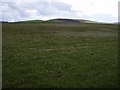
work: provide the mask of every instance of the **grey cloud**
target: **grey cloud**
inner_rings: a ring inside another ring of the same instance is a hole
[[[39,2],[41,3],[35,2],[16,2],[18,3],[13,2],[15,3],[11,2],[13,3],[9,2],[4,3],[7,5],[6,10],[1,11],[3,12],[3,21],[4,19],[7,20],[5,19],[11,20],[9,19],[13,20],[14,19],[15,21],[29,19],[35,19],[30,17],[33,17],[34,11],[32,15],[32,10],[36,10],[37,12],[34,17],[52,17],[50,16],[57,17],[65,17],[63,16],[67,17],[74,18],[78,17],[75,11],[71,10],[71,5],[65,3],[59,2]],[[30,12],[27,12],[28,10],[31,11],[31,15]]]
[[[60,3],[62,2],[58,3],[54,2],[50,4],[53,4],[51,5],[57,8],[59,10],[67,11],[71,11],[71,5],[64,3]]]
[[[16,11],[16,13],[17,13],[22,17],[29,17],[30,16],[26,11],[25,13],[26,8],[22,7],[20,6],[22,5],[18,5],[15,3],[10,3],[12,2],[8,3],[8,6],[13,10],[11,11]]]

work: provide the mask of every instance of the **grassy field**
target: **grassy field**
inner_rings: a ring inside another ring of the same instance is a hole
[[[3,79],[2,83],[4,88],[46,88],[89,88],[103,88],[107,87],[112,88],[118,87],[118,59],[117,61],[118,55],[118,32],[117,25],[107,24],[74,24],[70,24],[41,23],[3,23],[3,29],[2,33],[3,37],[3,48],[2,46],[3,52],[2,60],[3,72]]]

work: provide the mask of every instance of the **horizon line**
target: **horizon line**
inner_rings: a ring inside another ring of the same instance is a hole
[[[0,20],[0,22],[17,22],[28,21],[32,21],[37,20],[46,21],[58,19],[63,19],[76,20],[84,20],[98,23],[119,23],[119,21],[110,22],[100,21],[92,20],[88,19],[84,19],[72,18],[53,18],[51,19],[33,19],[21,20],[16,21],[14,20],[8,21],[10,20]]]

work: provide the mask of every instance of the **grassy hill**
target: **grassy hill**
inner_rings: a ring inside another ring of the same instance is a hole
[[[40,23],[44,21],[42,20],[26,20],[28,21],[23,21],[13,22],[16,23]]]
[[[42,20],[30,20],[24,21],[12,22],[13,23],[34,23],[32,24],[37,23],[65,23],[63,24],[68,23],[96,23],[98,22],[88,20],[80,19],[67,19],[59,18],[57,19],[52,19],[44,21]]]
[[[52,20],[48,20],[45,22],[57,23],[80,23],[80,21],[72,19],[50,19]]]

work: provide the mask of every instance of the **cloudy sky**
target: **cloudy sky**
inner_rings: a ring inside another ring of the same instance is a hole
[[[85,19],[102,22],[117,22],[118,20],[118,4],[119,0],[1,0],[0,3],[0,8],[1,6],[0,13],[0,21],[15,21],[39,19],[45,20],[57,18],[66,18],[81,19]]]

